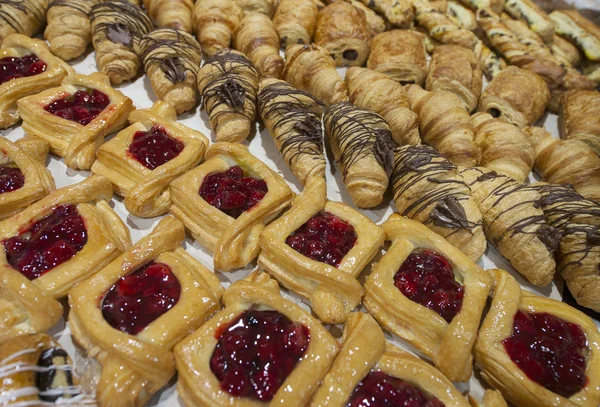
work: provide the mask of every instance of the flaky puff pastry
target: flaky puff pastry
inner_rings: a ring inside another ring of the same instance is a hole
[[[500,57],[486,45],[482,44],[481,46],[480,59],[480,66],[482,71],[486,77],[489,82],[499,74],[507,65],[504,59]]]
[[[381,115],[389,125],[392,137],[399,145],[411,144],[416,145],[421,143],[418,126],[418,115],[409,109],[408,97],[402,85],[385,74],[373,70],[357,67],[352,67],[346,71],[345,79],[350,96],[351,103],[361,108],[371,110]]]
[[[0,4],[0,44],[8,35],[16,33],[31,37],[41,30],[46,22],[46,12],[48,0],[14,0],[12,1],[2,1]]]
[[[365,285],[365,296],[362,302],[371,315],[386,329],[408,342],[430,359],[441,372],[452,381],[468,381],[472,373],[472,349],[475,342],[480,321],[492,283],[490,276],[455,247],[423,225],[397,214],[392,214],[382,226],[386,233],[386,238],[393,243],[386,253],[374,267]],[[414,251],[420,249],[431,250],[445,257],[452,267],[456,279],[464,288],[464,295],[461,309],[449,323],[435,311],[410,300],[394,284],[394,277],[408,256]]]
[[[194,6],[193,13],[193,29],[196,37],[201,45],[203,52],[211,56],[219,50],[230,46],[233,36],[233,31],[241,21],[244,15],[242,9],[238,6],[234,0],[197,0]]]
[[[409,28],[414,20],[414,11],[413,6],[410,0],[361,0],[364,4],[373,9],[379,14],[383,15],[388,22],[395,27],[404,28]]]
[[[590,61],[600,61],[600,29],[592,22],[581,15],[576,9],[571,10],[555,10],[550,15],[550,19],[555,23],[556,33],[576,45],[585,55]]]
[[[155,392],[168,383],[176,371],[172,350],[175,344],[201,325],[220,308],[219,299],[223,291],[218,278],[184,250],[181,246],[185,238],[185,230],[181,222],[169,215],[160,221],[151,233],[144,237],[128,250],[105,267],[96,275],[80,284],[69,293],[69,303],[71,307],[69,318],[70,329],[75,340],[87,352],[87,356],[98,361],[102,367],[100,376],[97,380],[96,396],[101,406],[108,407],[137,407],[145,405]],[[175,305],[134,335],[113,328],[103,317],[102,304],[107,293],[120,279],[150,262],[160,263],[168,266],[181,287],[181,293]]]
[[[514,19],[521,20],[527,23],[531,30],[537,33],[547,44],[551,45],[555,29],[555,24],[543,10],[532,0],[506,0],[504,6],[504,11],[511,15]]]
[[[453,19],[461,27],[467,29],[471,31],[477,31],[479,27],[478,27],[475,14],[474,12],[457,1],[456,0],[448,1],[447,11],[447,15]]]
[[[475,133],[475,142],[479,151],[479,165],[510,177],[518,182],[523,182],[527,179],[533,167],[535,158],[535,152],[529,138],[522,130],[515,126],[493,117],[487,113],[476,113],[472,117]]]
[[[246,266],[257,257],[260,250],[258,237],[266,225],[278,216],[280,212],[288,206],[293,197],[293,193],[284,180],[258,159],[250,154],[246,146],[223,142],[212,144],[207,150],[205,162],[172,182],[170,188],[173,204],[170,211],[180,219],[198,242],[212,252],[216,270],[229,271]],[[267,183],[268,192],[258,203],[235,219],[205,201],[198,192],[206,176],[214,172],[224,172],[233,166],[240,166],[248,176],[263,180]]]
[[[156,26],[159,27],[168,27],[178,29],[190,33],[192,32],[192,12],[194,1],[192,0],[180,0],[176,1],[170,0],[144,0],[144,7]]]
[[[596,91],[578,90],[572,90],[564,94],[562,100],[558,124],[561,138],[580,140],[589,145],[596,153],[600,155],[600,93]]]
[[[295,44],[309,44],[311,43],[315,33],[318,14],[318,9],[313,1],[297,0],[281,0],[278,5],[273,18],[273,23],[280,38],[281,47],[285,48],[290,45]]]
[[[577,47],[570,42],[559,35],[555,34],[553,37],[551,49],[555,57],[558,58],[561,63],[567,63],[577,68],[581,63],[583,58],[582,54]]]
[[[600,158],[592,148],[581,140],[560,140],[555,138],[542,127],[528,127],[523,130],[530,138],[535,150],[536,156],[534,169],[544,181],[554,184],[572,184],[578,193],[591,200],[600,203]]]
[[[202,97],[204,106],[208,114],[211,126],[216,136],[216,141],[235,142],[240,142],[246,139],[250,133],[254,123],[259,76],[258,72],[250,60],[241,52],[226,48],[217,52],[208,58],[198,73],[198,88]]]
[[[276,7],[279,1],[275,0],[234,0],[241,9],[246,13],[256,12],[264,14],[270,18],[273,16]]]
[[[459,173],[457,167],[441,156],[434,148],[424,145],[418,146],[405,146],[395,150],[395,162],[391,180],[396,208],[400,214],[422,223],[446,239],[453,245],[461,249],[471,260],[476,261],[481,257],[486,247],[486,241],[482,227],[482,218],[481,213],[470,191],[463,178]]]
[[[297,88],[308,92],[324,103],[326,107],[339,102],[348,101],[348,92],[345,83],[336,70],[336,66],[335,62],[326,49],[315,44],[305,45],[295,44],[287,47],[285,54],[286,63],[282,78]]]
[[[468,7],[474,10],[482,9],[487,8],[491,9],[494,13],[499,14],[503,11],[505,0],[458,0],[463,4]]]
[[[494,117],[515,125],[521,128],[534,123],[542,116],[550,99],[550,92],[544,80],[538,75],[530,71],[513,66],[509,66],[501,71],[488,85],[482,93],[477,110],[488,113]]]
[[[373,10],[359,0],[350,0],[349,3],[354,6],[357,10],[362,11],[365,15],[368,33],[372,37],[387,30],[389,24],[387,23],[385,19],[378,14]]]
[[[0,84],[0,128],[7,128],[17,123],[20,119],[17,109],[17,101],[22,98],[42,91],[51,87],[58,86],[67,75],[74,72],[72,68],[66,63],[52,54],[49,50],[45,42],[37,39],[33,39],[20,34],[12,34],[5,38],[0,49],[0,58],[15,57],[23,57],[29,55],[34,55],[46,64],[46,70],[36,75],[18,78],[13,79]]]
[[[583,313],[559,301],[535,295],[522,289],[513,277],[503,270],[488,270],[494,277],[495,282],[491,307],[482,324],[475,347],[476,366],[480,369],[482,378],[493,387],[498,389],[508,401],[515,405],[543,407],[596,407],[600,401],[600,335],[593,321]],[[525,374],[509,357],[502,342],[513,334],[514,316],[519,311],[530,313],[547,313],[569,323],[577,324],[586,336],[588,350],[586,359],[587,365],[586,373],[588,380],[582,390],[568,399],[550,391],[529,378]]]
[[[234,48],[247,55],[261,76],[280,77],[284,67],[284,59],[279,55],[280,45],[279,37],[271,19],[264,14],[256,12],[246,13],[234,31]]]
[[[105,136],[124,127],[128,115],[134,108],[131,100],[125,96],[119,91],[112,88],[108,77],[100,73],[94,73],[88,76],[77,74],[69,75],[63,80],[62,85],[19,100],[18,105],[19,113],[23,120],[23,128],[26,134],[41,138],[49,143],[51,152],[65,159],[65,163],[69,168],[89,170],[96,159],[96,151],[104,141]],[[65,119],[46,111],[45,107],[57,100],[74,95],[79,90],[97,90],[109,96],[110,103],[99,115],[86,125],[71,120]]]
[[[260,236],[261,253],[258,259],[259,266],[278,280],[283,286],[309,300],[312,309],[320,320],[326,323],[343,323],[351,311],[360,303],[363,291],[357,277],[379,251],[384,241],[384,232],[366,217],[343,203],[329,201],[326,197],[326,181],[322,178],[310,179],[302,194],[295,199],[291,209],[280,218],[267,226]],[[342,259],[338,267],[314,260],[301,254],[286,243],[287,238],[314,217],[324,212],[330,213],[353,227],[357,238],[356,243]]]
[[[273,78],[265,78],[259,83],[258,102],[258,111],[262,120],[275,142],[287,165],[302,184],[306,184],[308,179],[315,177],[325,179],[325,161],[321,119],[322,114],[321,103],[311,95],[306,92],[297,89],[285,81]]]
[[[297,407],[306,406],[334,359],[339,349],[338,343],[318,320],[312,316],[298,305],[281,297],[277,283],[269,278],[268,274],[256,271],[246,278],[236,282],[227,289],[223,296],[224,309],[175,347],[175,356],[179,378],[177,385],[178,392],[187,407],[243,407],[284,406]],[[223,390],[219,381],[211,370],[210,361],[219,339],[222,329],[243,313],[252,309],[277,311],[295,323],[304,325],[310,331],[310,341],[304,355],[268,403],[253,399],[234,396]]]

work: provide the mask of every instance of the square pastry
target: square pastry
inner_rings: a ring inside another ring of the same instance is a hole
[[[113,138],[101,146],[97,152],[97,158],[92,167],[92,172],[103,175],[113,183],[116,193],[125,197],[124,203],[129,212],[136,216],[148,218],[161,215],[167,212],[172,203],[171,194],[168,187],[172,180],[199,164],[203,157],[209,141],[202,133],[191,129],[177,122],[177,116],[174,108],[162,101],[158,101],[149,109],[134,110],[129,116],[130,126],[121,131]]]
[[[69,294],[69,303],[71,307],[69,322],[74,339],[83,347],[89,357],[97,360],[102,366],[100,377],[95,377],[97,385],[96,396],[100,405],[126,407],[142,406],[162,387],[166,385],[175,373],[175,365],[172,349],[175,344],[201,325],[220,308],[219,300],[223,290],[217,277],[204,267],[180,246],[185,238],[185,229],[182,223],[170,215],[158,222],[154,230],[92,277],[78,285]]]
[[[220,142],[211,145],[207,150],[205,162],[172,182],[170,188],[173,204],[170,211],[182,221],[197,241],[212,252],[216,270],[229,271],[246,266],[255,259],[260,250],[258,238],[265,226],[275,218],[288,206],[293,197],[293,193],[283,178],[251,154],[245,146],[239,144]]]
[[[71,168],[89,170],[96,159],[96,151],[104,141],[105,136],[120,129],[125,125],[128,115],[134,108],[130,99],[111,87],[107,76],[100,73],[94,73],[88,76],[77,74],[69,75],[62,81],[62,85],[22,99],[18,100],[18,110],[23,122],[23,128],[26,134],[42,138],[49,143],[51,152],[65,159],[65,164]]]
[[[325,323],[343,323],[350,312],[360,303],[364,291],[356,278],[379,251],[385,237],[383,230],[359,212],[340,202],[328,201],[326,197],[326,181],[319,177],[311,177],[303,192],[293,201],[292,208],[281,217],[266,227],[260,237],[261,252],[258,259],[258,264],[278,280],[283,286],[309,300],[314,313]]]
[[[0,275],[13,274],[22,274],[43,292],[56,298],[64,297],[75,284],[93,275],[130,246],[129,230],[107,202],[112,196],[112,186],[105,177],[94,175],[81,182],[53,191],[49,195],[13,216],[0,222],[0,242],[2,246],[0,253]]]

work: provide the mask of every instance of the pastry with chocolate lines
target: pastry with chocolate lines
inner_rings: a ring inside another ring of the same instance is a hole
[[[600,155],[600,92],[592,90],[572,90],[563,95],[558,123],[561,138],[580,140],[589,145],[596,153]]]
[[[194,6],[192,16],[194,33],[201,45],[203,52],[211,56],[219,50],[225,48],[229,48],[233,37],[233,32],[244,16],[244,13],[234,0],[197,0]]]
[[[0,45],[7,35],[16,33],[25,35],[31,37],[40,31],[46,22],[46,11],[48,0],[0,0]]]
[[[192,32],[192,12],[194,1],[192,0],[180,0],[176,1],[170,0],[144,0],[144,7],[152,20],[157,27],[168,27],[178,29],[190,33]]]
[[[529,28],[539,35],[543,39],[545,43],[551,45],[553,38],[555,25],[546,13],[532,0],[506,0],[504,6],[504,10],[515,19],[520,20],[528,24]]]
[[[280,40],[273,23],[269,17],[264,14],[256,12],[250,12],[245,15],[233,33],[234,37],[234,48],[243,53],[250,59],[261,76],[268,76],[279,78],[284,68],[284,61],[280,54]]]
[[[315,33],[318,14],[318,9],[313,1],[299,0],[281,0],[278,5],[273,18],[273,22],[276,30],[280,38],[281,46],[284,50],[287,46],[294,44],[309,44],[311,43]]]
[[[580,14],[577,10],[555,10],[550,14],[550,18],[555,24],[557,34],[575,44],[585,55],[590,61],[600,61],[600,28]]]
[[[402,28],[409,28],[414,20],[414,11],[413,6],[410,0],[361,0],[365,5],[374,10],[379,14],[384,16],[385,18],[392,26]]]

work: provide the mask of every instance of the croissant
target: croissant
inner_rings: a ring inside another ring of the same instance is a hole
[[[180,0],[176,1],[170,0],[144,0],[144,6],[148,14],[157,27],[168,27],[178,29],[190,33],[192,32],[192,11],[194,4],[194,0]]]
[[[48,0],[6,0],[0,2],[0,44],[8,35],[16,33],[32,37],[41,30],[46,21],[46,9],[48,4]]]
[[[295,44],[286,48],[285,56],[286,62],[285,68],[283,74],[283,78],[295,87],[310,93],[327,106],[336,103],[348,100],[348,92],[345,84],[343,80],[337,72],[335,62],[326,49],[315,44],[305,45]]]
[[[554,24],[547,14],[532,0],[513,0],[505,2],[504,6],[504,10],[515,19],[525,21],[530,29],[536,33],[548,44],[552,44],[555,28]]]
[[[258,101],[258,110],[262,120],[275,142],[286,163],[301,183],[305,185],[311,177],[325,178],[325,164],[321,119],[322,111],[320,102],[310,94],[296,89],[285,81],[273,78],[263,78],[259,84]]]
[[[383,116],[389,126],[393,139],[400,145],[409,144],[416,145],[421,143],[418,126],[418,115],[410,110],[406,92],[400,83],[393,80],[383,73],[359,67],[353,67],[347,70],[345,78],[350,96],[350,102],[360,108],[371,110]]]
[[[580,90],[573,90],[564,94],[562,101],[558,123],[561,138],[580,140],[586,143],[600,156],[600,93],[596,91]]]
[[[553,227],[547,224],[544,213],[540,207],[541,196],[535,189],[528,185],[520,183],[509,177],[499,174],[491,170],[478,167],[462,170],[461,174],[470,188],[482,214],[485,236],[496,247],[502,256],[509,260],[513,267],[529,281],[536,286],[545,286],[552,281],[556,269],[556,265],[553,255],[558,246],[560,235]]]
[[[256,107],[256,99],[258,87],[258,73],[248,58],[242,53],[227,48],[218,51],[208,59],[198,73],[198,87],[208,114],[211,126],[216,136],[216,141],[235,142],[240,142],[247,138],[254,122]]]
[[[387,21],[393,26],[403,28],[408,28],[412,24],[414,17],[414,11],[413,6],[410,0],[361,0],[364,4],[373,9],[379,14],[384,16]]]
[[[241,8],[232,0],[197,0],[194,6],[192,16],[194,33],[200,44],[204,53],[211,56],[219,50],[225,48],[229,48],[232,39],[233,31],[242,19],[244,14]]]
[[[295,44],[309,44],[311,43],[315,33],[318,13],[318,9],[314,2],[303,0],[281,0],[277,8],[273,19],[273,23],[280,38],[281,46],[285,48],[290,45]]]
[[[280,41],[277,33],[270,18],[264,14],[256,12],[251,12],[246,14],[234,31],[234,48],[246,54],[258,71],[260,75],[267,76],[280,77],[284,66],[284,59],[279,55]]]
[[[395,150],[394,167],[391,180],[396,208],[400,214],[422,223],[432,230],[445,238],[450,243],[465,253],[471,260],[477,261],[486,249],[486,241],[482,227],[482,215],[474,200],[468,187],[459,173],[456,166],[439,154],[434,148],[424,145],[417,146],[404,146]]]
[[[348,102],[341,102],[331,106],[324,117],[325,133],[330,144],[335,160],[341,163],[343,179],[347,189],[355,205],[361,208],[371,208],[380,204],[383,200],[383,196],[387,188],[392,165],[393,157],[391,134],[388,126],[383,117],[373,112],[358,108]]]
[[[273,14],[275,10],[275,6],[277,5],[277,0],[235,0],[236,4],[246,13],[256,12],[261,13],[266,15],[270,18]]]
[[[350,0],[349,3],[354,6],[357,10],[362,11],[365,15],[368,33],[372,37],[387,30],[388,26],[384,18],[379,15],[375,11],[368,7],[359,0]]]

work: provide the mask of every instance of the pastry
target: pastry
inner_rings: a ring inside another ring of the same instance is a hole
[[[115,85],[131,79],[137,75],[141,62],[134,49],[137,42],[153,28],[152,22],[140,7],[125,0],[104,0],[91,8],[89,15],[91,19],[92,41],[96,54],[96,60],[99,71],[108,75],[112,84]]]
[[[84,350],[89,358],[93,358],[102,366],[100,377],[95,377],[97,385],[96,396],[100,405],[108,407],[125,407],[142,406],[162,387],[167,384],[176,371],[172,350],[175,344],[201,325],[220,308],[219,301],[222,291],[218,278],[180,247],[186,237],[182,223],[170,216],[160,220],[154,230],[92,277],[78,285],[69,294],[70,313],[69,324],[74,339]]]
[[[326,107],[339,102],[348,101],[348,92],[345,84],[343,80],[337,72],[335,62],[326,49],[315,44],[305,45],[295,44],[287,47],[285,54],[286,63],[282,78],[297,88],[308,92],[324,103]]]
[[[414,16],[414,11],[413,6],[410,0],[361,0],[364,4],[373,9],[379,14],[384,16],[389,23],[395,27],[404,28],[409,28],[413,22]]]
[[[259,84],[258,101],[258,111],[265,126],[273,138],[287,165],[302,184],[306,184],[311,177],[317,177],[325,179],[325,160],[321,119],[322,111],[320,102],[311,95],[295,88],[285,81],[273,78],[263,78]]]
[[[499,14],[503,11],[505,0],[460,0],[461,3],[474,10],[485,9],[489,9],[495,13]]]
[[[535,160],[535,152],[528,137],[522,130],[515,126],[493,117],[488,113],[479,113],[473,114],[472,119],[475,132],[475,143],[479,151],[479,165],[507,176],[521,183],[528,179]]]
[[[369,110],[361,109],[347,102],[341,102],[331,106],[324,116],[325,134],[330,144],[335,160],[341,164],[344,183],[355,205],[361,208],[372,208],[380,204],[387,189],[393,160],[393,146],[389,127],[382,116]]]
[[[440,154],[456,165],[460,166],[471,167],[477,164],[477,149],[474,143],[474,132],[471,119],[460,98],[454,94],[443,91],[428,92],[416,85],[406,87],[411,110],[418,114],[420,133],[423,142],[432,146],[438,150]]]
[[[573,90],[564,94],[561,105],[559,120],[559,129],[561,138],[580,140],[588,144],[596,153],[600,155],[600,93],[596,91],[582,90]]]
[[[215,133],[217,141],[234,142],[241,142],[247,138],[254,124],[259,75],[256,69],[248,58],[240,52],[227,48],[218,51],[207,59],[205,63],[198,73],[198,88],[202,97],[204,106],[209,116],[210,125]]]
[[[543,114],[551,96],[546,84],[540,76],[530,71],[513,66],[509,66],[498,73],[495,77],[483,91],[477,108],[478,112],[485,112],[494,117],[515,125],[521,128],[536,122]]]
[[[222,142],[211,145],[207,150],[205,162],[172,182],[170,188],[173,204],[170,211],[180,219],[198,242],[212,252],[215,268],[222,271],[229,271],[246,266],[255,259],[259,251],[258,237],[266,225],[288,206],[294,194],[282,178],[249,153],[246,146]]]
[[[427,55],[422,35],[414,31],[396,29],[379,34],[373,39],[371,50],[367,63],[368,68],[385,74],[404,85],[407,84],[415,84],[422,85],[428,72],[427,59]]]
[[[309,180],[303,192],[294,201],[291,209],[278,219],[266,227],[260,237],[261,254],[258,258],[258,265],[273,276],[285,287],[310,301],[311,307],[317,317],[326,323],[343,323],[348,315],[361,301],[363,290],[357,278],[361,272],[379,252],[384,240],[384,232],[366,217],[343,203],[328,201],[326,197],[327,188],[324,178],[315,178]]]
[[[319,383],[329,368],[338,351],[339,344],[318,321],[298,305],[280,296],[277,284],[264,273],[255,272],[243,280],[238,281],[226,290],[223,296],[224,309],[190,336],[175,347],[175,357],[179,374],[177,389],[186,406],[229,407],[276,405],[294,407],[306,406]],[[237,345],[227,346],[234,341]],[[261,345],[267,342],[270,346]]]
[[[454,94],[460,98],[464,107],[470,112],[474,110],[477,106],[482,87],[482,73],[479,61],[474,52],[469,49],[456,45],[442,45],[436,47],[431,59],[429,71],[426,83],[426,89],[429,91],[446,91]]]
[[[46,11],[48,0],[5,0],[0,3],[0,43],[11,34],[22,34],[28,37],[32,37],[41,30],[46,22]]]
[[[550,14],[550,18],[555,24],[557,34],[567,39],[576,45],[585,55],[589,60],[596,61],[600,61],[600,29],[592,22],[584,17],[576,10],[555,10]]]
[[[565,63],[570,65],[576,67],[580,65],[582,60],[582,54],[577,47],[570,42],[559,35],[555,34],[553,37],[551,50],[555,57],[558,58],[561,63]]]
[[[378,14],[373,10],[359,0],[350,0],[349,3],[354,6],[357,10],[362,11],[365,15],[368,33],[372,37],[387,30],[388,24],[385,19]]]
[[[0,128],[4,129],[17,123],[20,119],[17,109],[17,100],[54,86],[58,86],[66,75],[74,72],[68,64],[53,55],[46,46],[45,42],[18,34],[12,34],[5,38],[0,49]]]
[[[459,26],[470,31],[477,31],[479,28],[477,24],[475,13],[457,1],[452,1],[448,1],[447,15],[453,19]]]
[[[112,187],[106,178],[99,176],[92,176],[76,184],[53,191],[45,197],[13,216],[0,222],[0,240],[4,247],[0,260],[0,273],[20,273],[31,281],[45,293],[56,298],[64,297],[75,284],[94,274],[125,250],[130,244],[129,231],[107,202],[112,196]]]
[[[481,371],[482,378],[493,387],[499,389],[507,400],[515,405],[543,407],[560,406],[596,407],[600,402],[600,336],[598,329],[590,318],[566,304],[522,290],[513,277],[503,270],[490,270],[495,279],[495,285],[491,307],[481,327],[475,349],[476,364]]]
[[[234,0],[196,0],[193,10],[193,29],[196,37],[201,45],[202,51],[210,57],[219,50],[225,48],[229,48],[233,35],[233,31],[243,18],[243,10],[238,6]]]
[[[371,40],[368,28],[365,13],[346,2],[338,0],[334,1],[319,12],[314,40],[316,44],[325,48],[334,60],[337,66],[363,66],[369,55]]]
[[[393,213],[382,226],[392,244],[386,253],[374,267],[365,284],[364,305],[369,312],[383,327],[408,342],[433,362],[447,378],[453,381],[468,381],[472,373],[472,348],[475,342],[480,321],[492,283],[490,276],[455,247],[423,225]],[[424,284],[432,279],[436,281]]]
[[[71,168],[89,170],[96,158],[95,154],[98,148],[104,142],[104,137],[124,127],[129,112],[133,110],[132,101],[119,91],[112,88],[107,75],[95,73],[88,76],[77,74],[69,75],[63,80],[62,85],[19,100],[18,104],[19,114],[23,120],[23,129],[26,134],[38,137],[47,141],[53,154],[64,157],[66,165]]]
[[[593,62],[586,60],[583,65],[582,68],[583,73],[589,78],[591,79],[598,84],[600,84],[600,62]]]
[[[504,6],[504,10],[515,19],[525,21],[529,27],[543,39],[545,43],[551,45],[552,43],[554,33],[555,25],[546,13],[532,0],[506,0]]]
[[[488,81],[489,82],[499,74],[502,69],[506,68],[506,62],[502,58],[497,55],[488,47],[482,44],[479,61],[480,61],[480,66],[483,73]]]
[[[270,18],[272,17],[276,7],[279,1],[273,0],[235,0],[236,4],[247,14],[248,13],[256,12],[264,14]]]
[[[310,44],[314,36],[318,13],[318,9],[314,2],[302,0],[281,0],[278,5],[273,18],[273,23],[280,39],[281,47],[285,49],[288,45],[297,44]]]
[[[192,11],[194,4],[194,0],[182,0],[178,1],[166,0],[144,0],[144,7],[152,20],[157,27],[168,27],[184,31],[188,33],[192,33]]]
[[[348,89],[351,103],[360,108],[371,110],[383,116],[390,128],[393,140],[400,145],[410,144],[416,145],[421,143],[418,126],[418,115],[409,109],[408,97],[402,85],[384,74],[373,70],[357,67],[352,67],[346,71],[345,79]]]
[[[270,18],[264,14],[256,12],[252,12],[246,14],[234,31],[234,48],[247,55],[261,76],[268,76],[279,78],[283,70],[284,64],[283,58],[279,55],[280,45],[280,39]]]

